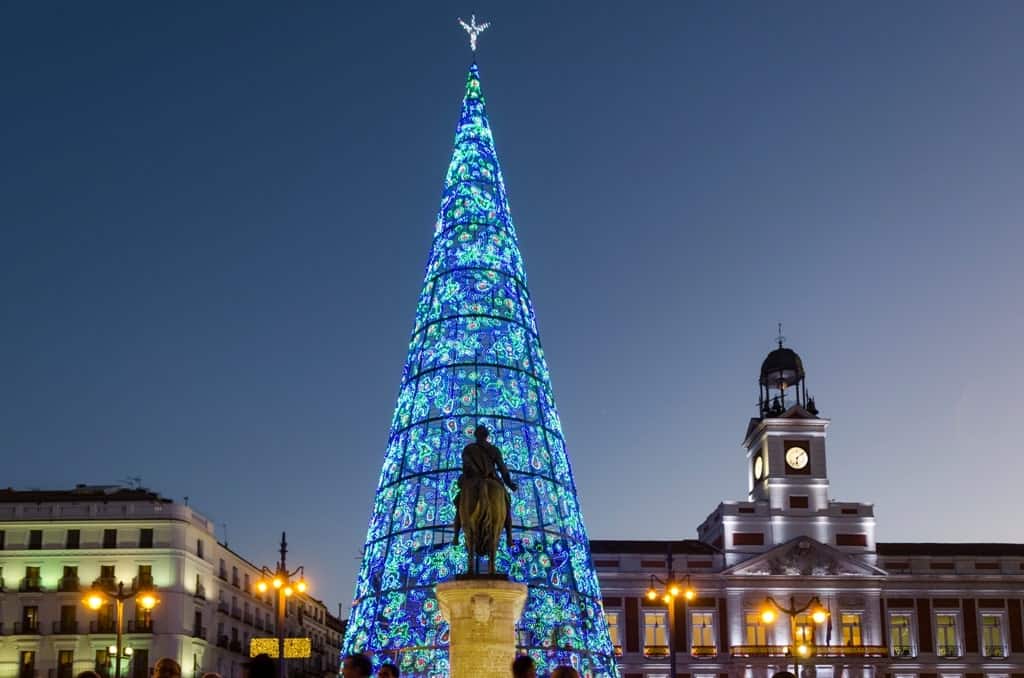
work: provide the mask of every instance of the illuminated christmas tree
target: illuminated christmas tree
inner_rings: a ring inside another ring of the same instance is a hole
[[[593,676],[617,676],[601,598],[554,398],[481,89],[476,62],[469,71],[451,162],[445,179],[442,200],[364,550],[345,641],[345,652],[363,651],[399,664],[403,674],[448,675],[448,627],[441,617],[433,586],[465,570],[465,543],[453,544],[455,482],[461,472],[461,452],[478,424],[486,425],[520,488],[512,497],[514,545],[506,549],[503,538],[497,569],[529,587],[528,599],[517,632],[519,650],[531,653],[541,670],[566,662]]]

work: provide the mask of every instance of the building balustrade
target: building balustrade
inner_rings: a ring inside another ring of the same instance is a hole
[[[644,657],[667,657],[669,654],[669,649],[667,645],[645,645],[643,651]]]
[[[19,622],[15,622],[13,628],[13,635],[39,635],[40,633],[38,620],[23,620]]]
[[[888,657],[888,651],[885,646],[865,645],[847,645],[845,646],[816,646],[811,649],[811,655],[822,657]]]
[[[90,622],[89,629],[90,633],[112,634],[116,632],[116,624],[114,619],[98,619]]]
[[[52,632],[56,635],[73,635],[79,633],[79,625],[77,621],[71,620],[63,620],[59,621],[54,621],[52,625]]]
[[[57,588],[58,592],[79,592],[81,588],[79,579],[76,575],[75,577],[62,577],[58,582],[58,586]]]
[[[126,633],[145,633],[149,634],[153,633],[153,623],[152,619],[134,619],[127,622]]]
[[[41,591],[41,577],[26,577],[21,580],[19,591],[24,592],[37,592]]]
[[[695,645],[691,647],[691,656],[698,658],[708,658],[717,656],[717,646],[713,645],[707,646]]]
[[[789,656],[789,646],[783,645],[734,645],[729,649],[733,657],[784,657]]]
[[[894,645],[891,649],[890,656],[896,658],[911,658],[915,656],[912,647],[903,645]]]

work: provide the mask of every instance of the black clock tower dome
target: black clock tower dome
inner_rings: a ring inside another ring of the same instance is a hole
[[[783,346],[784,338],[780,335],[777,340],[779,346],[770,352],[762,362],[759,379],[759,409],[762,418],[780,415],[794,405],[798,405],[812,414],[818,414],[813,398],[809,398],[807,394],[803,361],[797,352],[790,348]]]

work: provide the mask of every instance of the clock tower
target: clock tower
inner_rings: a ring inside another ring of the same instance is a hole
[[[814,400],[807,393],[803,361],[793,349],[784,346],[782,337],[761,364],[759,379],[758,416],[750,420],[743,440],[747,486],[747,501],[724,502],[697,528],[700,540],[724,551],[727,564],[732,565],[799,537],[809,537],[821,543],[873,560],[875,548],[873,506],[866,504],[834,501],[830,498],[826,453],[826,434],[830,421],[820,415]]]

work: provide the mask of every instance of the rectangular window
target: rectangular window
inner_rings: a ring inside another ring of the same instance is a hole
[[[237,567],[233,566],[232,569],[232,583],[236,588],[239,587],[239,575]]]
[[[196,553],[199,558],[202,559],[204,558],[204,543],[201,539],[197,539]]]
[[[666,632],[667,616],[667,612],[644,612],[644,654],[650,656],[667,656],[668,652],[667,636]]]
[[[984,656],[990,658],[1001,658],[1006,656],[1006,650],[1004,642],[1003,623],[1003,618],[1002,614],[989,614],[983,613],[981,617],[982,625],[982,639]]]
[[[31,550],[40,550],[42,547],[42,537],[43,535],[42,530],[30,530],[28,548]]]
[[[80,548],[80,529],[68,529],[66,535],[66,549],[70,549],[72,550]]]
[[[38,606],[32,605],[30,606],[23,606],[22,610],[21,627],[21,633],[39,633],[39,615]]]
[[[41,585],[40,568],[37,566],[26,566],[24,579],[21,588],[22,591],[41,591]]]
[[[699,611],[691,613],[691,632],[692,646],[691,651],[694,656],[713,656],[717,650],[714,637],[713,614],[710,612]]]
[[[814,645],[814,627],[813,622],[807,613],[802,613],[795,616],[793,620],[794,640],[796,644],[810,645]]]
[[[891,643],[891,653],[893,657],[910,657],[914,656],[914,650],[912,644],[912,639],[911,616],[909,613],[895,613],[890,616],[889,623],[889,632]]]
[[[248,573],[243,574],[243,590],[247,593],[251,593],[250,584],[250,578]]]
[[[809,508],[809,496],[791,496],[789,499],[789,504],[791,509],[805,509]]]
[[[102,547],[105,548],[117,548],[117,529],[104,529]]]
[[[960,657],[959,637],[957,619],[957,615],[953,613],[936,613],[936,652],[938,656],[945,657]]]
[[[4,530],[0,530],[0,550],[4,550],[5,546],[5,532]]]
[[[843,612],[841,615],[842,635],[843,645],[848,646],[862,646],[861,621],[861,613],[851,613]]]
[[[21,651],[19,655],[19,678],[35,678],[35,665],[36,655],[35,651],[30,650],[28,651]]]
[[[767,645],[767,629],[762,623],[760,612],[747,612],[745,615],[745,632],[744,636],[745,644],[749,646],[758,646],[762,647]]]
[[[113,586],[115,577],[115,565],[100,565],[100,581],[103,586]]]
[[[72,678],[73,674],[73,669],[74,655],[73,650],[60,650],[58,653],[58,678]]]
[[[109,656],[106,649],[98,649],[95,651],[94,670],[103,678],[109,678],[110,674],[110,669]]]
[[[134,650],[131,660],[131,672],[132,678],[149,678],[149,668],[148,649],[140,649]],[[197,672],[193,675],[199,675]]]
[[[153,539],[154,533],[152,528],[144,528],[140,530],[139,544],[139,548],[153,548]]]

